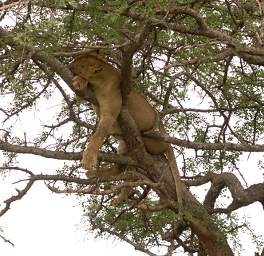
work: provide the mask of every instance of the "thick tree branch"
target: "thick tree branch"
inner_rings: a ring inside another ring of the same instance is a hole
[[[238,178],[232,173],[226,173],[216,174],[211,172],[203,176],[199,176],[190,180],[184,180],[184,184],[188,186],[199,186],[211,182],[211,186],[207,193],[204,201],[204,205],[209,212],[230,214],[233,211],[242,207],[247,206],[255,202],[259,201],[264,206],[264,183],[260,183],[252,185],[248,188],[244,189]],[[233,201],[232,201],[227,208],[214,208],[215,203],[221,192],[225,187],[228,188],[232,196]]]
[[[143,135],[153,138],[158,138],[163,139],[163,140],[172,144],[186,148],[188,148],[198,150],[221,150],[243,152],[264,152],[264,144],[255,145],[243,143],[238,144],[226,142],[227,143],[209,143],[190,141],[185,140],[174,137],[170,137],[169,135],[157,133],[158,132],[148,132]]]
[[[33,146],[26,146],[14,145],[4,141],[0,140],[0,150],[7,152],[19,153],[24,154],[31,154],[41,156],[47,158],[49,158],[61,160],[81,160],[82,156],[82,152],[74,152],[54,151],[40,148]],[[138,166],[138,164],[133,160],[130,157],[107,153],[99,153],[99,159],[103,161],[111,162],[116,163],[127,165]]]
[[[196,186],[204,184],[210,181],[211,182],[211,186],[205,198],[204,202],[204,206],[211,212],[228,213],[228,214],[237,209],[241,207],[246,206],[253,203],[257,201],[261,202],[264,206],[264,183],[255,184],[246,189],[244,189],[237,177],[232,173],[225,173],[217,174],[213,173],[209,173],[202,177],[197,177],[199,178],[189,181],[185,181],[185,185],[186,184],[190,186]],[[222,190],[222,189],[227,187],[231,193],[233,200],[231,204],[225,209],[220,208],[214,209],[214,205]]]
[[[133,63],[133,56],[140,48],[148,36],[150,29],[149,25],[145,23],[142,29],[135,37],[135,40],[131,41],[127,45],[123,47],[122,52],[121,75],[121,80],[122,104],[123,106],[120,114],[118,120],[118,122],[122,130],[122,133],[125,134],[124,139],[127,145],[128,150],[130,155],[136,159],[140,163],[145,166],[145,169],[153,168],[153,162],[151,158],[146,151],[139,132],[134,121],[130,115],[128,111],[127,104],[127,97],[130,92],[131,88],[131,75]]]

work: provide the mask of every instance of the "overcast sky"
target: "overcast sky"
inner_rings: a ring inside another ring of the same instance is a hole
[[[80,256],[85,255],[89,255],[94,252],[97,255],[104,255],[107,249],[108,255],[124,255],[125,252],[128,255],[144,255],[140,253],[136,253],[133,247],[129,246],[124,243],[119,243],[113,239],[95,240],[92,235],[87,234],[84,229],[84,225],[81,222],[81,211],[80,207],[74,207],[75,203],[73,198],[59,195],[52,194],[40,183],[35,185],[28,195],[20,201],[16,203],[12,206],[12,210],[8,212],[5,216],[0,219],[0,225],[4,230],[6,236],[15,244],[14,248],[8,244],[0,240],[0,255],[7,256],[19,256],[26,255],[31,256],[36,255],[40,256],[55,255],[71,256],[76,255]]]

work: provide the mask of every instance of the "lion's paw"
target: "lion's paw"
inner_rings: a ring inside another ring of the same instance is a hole
[[[93,171],[96,170],[97,164],[97,152],[91,149],[86,149],[83,154],[82,160],[81,163],[85,169],[89,171]]]

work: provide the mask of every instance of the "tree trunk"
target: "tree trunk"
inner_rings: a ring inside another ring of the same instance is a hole
[[[220,232],[214,223],[211,217],[201,203],[191,194],[183,182],[182,184],[183,204],[184,210],[188,210],[188,216],[184,216],[184,220],[188,223],[193,232],[198,236],[201,245],[208,256],[230,256],[234,255],[225,238],[221,236]],[[164,157],[160,156],[153,157],[154,164],[154,168],[149,168],[147,176],[157,183],[159,182],[164,185],[167,191],[163,191],[165,195],[168,194],[170,198],[171,198],[177,201],[177,197],[174,180],[172,175],[167,161]]]

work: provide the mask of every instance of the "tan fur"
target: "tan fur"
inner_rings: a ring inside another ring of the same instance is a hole
[[[92,86],[99,105],[96,109],[96,111],[99,116],[99,121],[97,129],[91,138],[83,154],[82,164],[88,170],[87,177],[95,174],[94,170],[97,164],[97,154],[107,135],[112,134],[121,136],[121,131],[116,121],[121,109],[122,99],[120,89],[120,80],[121,78],[120,71],[110,64],[100,56],[93,54],[77,57],[70,65],[70,69],[74,75],[73,84],[76,89],[81,90],[85,90],[87,86]],[[156,116],[156,112],[143,95],[132,89],[128,97],[128,109],[130,114],[133,118],[139,130],[142,132],[150,130],[155,126]],[[143,135],[142,138],[147,151],[151,154],[160,154],[167,153],[167,155],[171,168],[177,169],[173,171],[174,174],[179,175],[172,148],[169,144],[157,139],[148,138]],[[108,176],[114,175],[119,172],[117,167],[114,167],[109,170]],[[104,175],[105,171],[100,174]],[[175,164],[171,164],[174,160]]]
[[[90,170],[96,167],[98,152],[103,143],[106,136],[110,134],[121,135],[121,131],[116,121],[121,109],[122,99],[119,85],[120,83],[120,71],[109,64],[99,56],[90,54],[92,55],[81,56],[77,58],[71,63],[70,68],[72,72],[75,76],[73,80],[73,85],[80,90],[85,90],[86,86],[93,86],[97,100],[99,104],[99,109],[95,112],[99,113],[99,124],[86,149],[83,155],[82,163],[86,169]],[[128,97],[128,106],[129,112],[135,121],[137,126],[140,131],[146,131],[152,129],[156,118],[156,112],[147,101],[143,95],[133,89]],[[161,154],[165,152],[168,146],[168,144],[156,139],[154,139],[143,137],[143,141],[148,152],[152,154]]]

